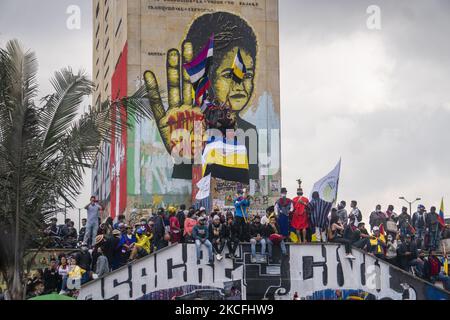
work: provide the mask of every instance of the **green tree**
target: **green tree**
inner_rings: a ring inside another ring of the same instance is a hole
[[[80,116],[79,110],[83,100],[92,93],[94,85],[83,72],[74,73],[68,68],[56,72],[51,82],[55,92],[41,100],[37,99],[38,87],[36,79],[37,69],[37,61],[34,53],[23,49],[17,40],[11,40],[4,49],[0,47],[0,270],[13,299],[24,299],[24,257],[30,245],[38,240],[45,225],[51,217],[62,210],[61,203],[65,201],[72,206],[82,187],[85,170],[91,166],[102,142],[108,142],[111,137],[111,132],[118,137],[123,130],[127,130],[131,123],[152,115],[150,109],[143,102],[145,88],[140,89],[132,96],[115,101],[108,101],[93,107]],[[124,111],[128,115],[129,123],[121,123],[120,116]]]

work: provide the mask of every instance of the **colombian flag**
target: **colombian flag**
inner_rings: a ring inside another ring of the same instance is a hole
[[[441,204],[439,214],[439,222],[441,226],[441,227],[445,228],[444,210],[444,204],[443,199],[442,197]]]

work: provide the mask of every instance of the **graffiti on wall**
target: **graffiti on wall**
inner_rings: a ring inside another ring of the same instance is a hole
[[[172,247],[130,265],[83,287],[80,293],[79,299],[107,300],[113,299],[128,300],[165,298],[169,299],[185,296],[193,297],[203,290],[217,292],[219,301],[223,297],[218,293],[236,298],[237,290],[243,299],[254,300],[271,299],[290,300],[296,291],[303,300],[414,300],[450,300],[449,293],[444,291],[369,255],[354,249],[355,260],[351,261],[345,258],[345,249],[339,245],[288,245],[289,256],[282,256],[277,247],[274,248],[274,263],[251,263],[250,245],[243,245],[239,248],[236,260],[225,259],[212,265],[207,264],[206,251],[202,250],[201,265],[196,263],[195,246],[185,244]],[[242,287],[237,286],[236,281],[242,283]]]

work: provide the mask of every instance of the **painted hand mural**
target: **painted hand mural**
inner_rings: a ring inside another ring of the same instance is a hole
[[[219,103],[227,103],[233,110],[232,116],[236,119],[237,129],[256,131],[256,126],[242,119],[240,114],[249,104],[253,95],[256,72],[257,48],[257,40],[254,32],[247,22],[237,15],[225,12],[217,12],[198,17],[192,24],[183,43],[181,53],[176,49],[169,49],[166,62],[167,82],[168,110],[165,110],[157,78],[152,71],[146,71],[144,77],[151,103],[151,107],[163,142],[169,154],[181,156],[180,151],[184,151],[184,148],[175,148],[185,142],[182,137],[175,137],[171,136],[177,129],[186,129],[190,133],[190,142],[193,152],[194,132],[195,123],[201,123],[201,127],[205,128],[203,115],[199,107],[193,105],[192,88],[187,72],[182,68],[182,64],[190,62],[201,50],[211,35],[215,35],[214,57],[210,75],[214,94]],[[257,139],[251,142],[246,138],[246,145],[250,159],[250,179],[259,179],[259,172],[257,156],[258,144]],[[243,83],[236,83],[232,78],[232,64],[239,48],[241,51],[242,57],[247,68]],[[186,164],[175,165],[172,177],[178,179],[192,179],[192,171],[191,162]]]

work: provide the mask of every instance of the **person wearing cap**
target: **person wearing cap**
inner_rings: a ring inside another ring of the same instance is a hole
[[[114,229],[119,229],[119,228],[121,224],[125,224],[125,219],[126,219],[125,215],[119,215],[117,219],[117,222],[113,225]]]
[[[84,207],[87,211],[87,220],[86,231],[85,236],[83,242],[89,246],[92,245],[98,230],[99,226],[100,211],[103,211],[103,207],[99,204],[95,197],[96,196],[91,196],[89,204]]]
[[[209,235],[209,239],[212,244],[214,252],[215,252],[217,261],[221,261],[223,258],[222,253],[226,243],[225,236],[225,228],[221,222],[220,218],[217,214],[216,216],[214,216],[208,230]]]
[[[205,245],[208,251],[209,263],[212,264],[214,263],[213,252],[212,244],[211,243],[208,238],[209,238],[209,230],[207,226],[206,225],[206,218],[201,216],[198,220],[198,224],[193,228],[193,239],[195,240],[197,259],[197,264],[200,264],[201,250],[201,245]]]
[[[172,244],[180,243],[181,239],[181,228],[180,223],[176,216],[176,208],[174,207],[169,207],[169,211],[170,219],[169,217],[170,231],[170,240]]]
[[[133,234],[133,231],[131,226],[126,226],[126,233],[121,235],[121,240],[119,244],[121,248],[121,259],[123,265],[129,258],[132,250],[137,240],[135,234]]]
[[[130,256],[129,260],[131,261],[136,259],[137,258],[139,259],[144,257],[151,253],[151,249],[150,238],[146,233],[146,232],[145,228],[139,227],[136,232],[136,242],[133,247]]]
[[[424,240],[426,228],[426,210],[424,205],[420,204],[419,203],[417,211],[413,214],[412,221],[412,225],[416,232],[415,233],[415,237],[417,244],[418,248],[423,248],[424,246]]]
[[[253,222],[250,225],[250,232],[251,254],[251,262],[254,263],[256,262],[256,245],[259,244],[261,245],[261,255],[265,257],[264,258],[265,260],[266,250],[266,230],[265,226],[261,224],[261,219],[259,215],[256,215]]]
[[[380,230],[378,226],[374,226],[373,229],[373,233],[371,237],[369,239],[369,253],[370,253],[376,257],[384,260],[385,256],[386,243],[384,237],[380,232]]]
[[[294,212],[292,216],[291,226],[294,230],[300,242],[307,242],[307,230],[309,226],[309,221],[307,211],[306,209],[309,203],[309,199],[306,197],[304,195],[302,188],[297,188],[297,196],[292,200],[294,205]]]
[[[275,206],[275,212],[277,216],[278,224],[280,228],[280,234],[286,238],[289,238],[290,224],[291,218],[294,211],[294,204],[291,199],[287,197],[287,189],[282,187],[281,192],[281,197],[276,201]]]
[[[399,265],[398,264],[398,243],[397,239],[390,234],[387,236],[386,249],[386,261],[395,266]]]
[[[250,206],[250,202],[247,196],[246,190],[239,189],[237,193],[236,197],[233,202],[235,209],[235,218],[236,222],[239,227],[239,238],[241,242],[248,241],[248,218],[249,220],[248,210]]]

